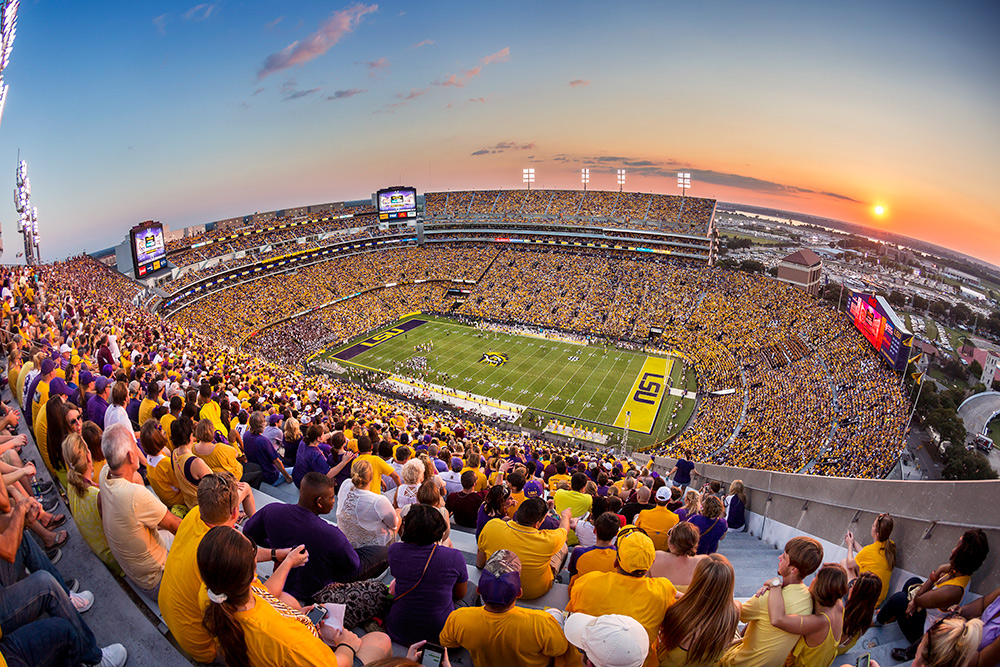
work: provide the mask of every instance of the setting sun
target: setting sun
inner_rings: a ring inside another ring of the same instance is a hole
[[[880,216],[884,214],[885,213],[885,209],[882,205],[878,205],[874,207],[874,211],[875,215]]]

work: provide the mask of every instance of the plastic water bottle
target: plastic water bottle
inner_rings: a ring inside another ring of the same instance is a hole
[[[35,498],[41,503],[43,499],[43,495],[41,485],[36,476],[32,476],[31,486],[32,492]]]

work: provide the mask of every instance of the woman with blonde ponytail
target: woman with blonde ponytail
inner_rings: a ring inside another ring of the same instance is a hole
[[[941,618],[928,629],[921,640],[912,664],[913,667],[966,667],[973,660],[979,647],[983,632],[983,622],[979,619],[968,620],[958,615],[952,615]]]
[[[69,487],[67,495],[67,503],[81,533],[93,552],[115,573],[121,575],[122,571],[111,552],[103,531],[100,513],[99,485],[93,480],[94,472],[93,461],[87,444],[80,434],[72,432],[62,442],[62,458],[66,465]]]
[[[845,537],[849,555],[841,563],[848,572],[849,581],[853,581],[860,573],[871,572],[877,575],[882,582],[882,590],[875,606],[881,605],[888,593],[891,576],[896,563],[896,545],[890,538],[894,526],[892,517],[885,513],[877,516],[871,527],[872,544],[862,548],[854,536],[853,532],[848,532]]]
[[[204,626],[218,642],[228,667],[271,667],[275,665],[286,667],[356,667],[387,657],[391,651],[391,643],[387,635],[379,632],[367,633],[362,640],[348,630],[338,630],[322,623],[317,627],[304,615],[275,602],[255,581],[257,547],[240,532],[228,526],[218,526],[211,528],[198,545],[197,560],[199,570],[206,587],[209,603],[203,618]]]

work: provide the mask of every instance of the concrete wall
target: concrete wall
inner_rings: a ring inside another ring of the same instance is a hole
[[[933,569],[946,562],[959,537],[969,528],[982,528],[987,534],[991,551],[985,563],[973,577],[970,589],[982,596],[1000,587],[1000,486],[1000,481],[925,481],[879,480],[809,476],[704,464],[698,463],[695,469],[704,476],[692,481],[699,487],[707,481],[723,481],[726,487],[733,479],[741,479],[747,490],[750,511],[761,516],[761,525],[757,529],[751,522],[751,530],[765,539],[780,539],[789,530],[814,536],[828,545],[844,545],[843,535],[850,529],[862,544],[871,543],[870,526],[879,513],[888,512],[894,519],[893,539],[898,549],[897,568],[925,577]],[[653,469],[664,475],[674,465],[675,459],[657,457]],[[826,560],[839,560],[844,554],[839,552],[826,554]],[[637,453],[634,458],[645,463],[649,457]],[[769,529],[768,522],[779,524]]]

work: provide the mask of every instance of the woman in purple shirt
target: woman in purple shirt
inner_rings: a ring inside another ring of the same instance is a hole
[[[702,555],[714,553],[718,550],[719,543],[724,537],[728,529],[727,520],[723,518],[724,508],[722,501],[718,497],[709,495],[704,499],[701,513],[693,515],[687,520],[700,529],[701,535],[698,545],[697,554]]]
[[[388,551],[388,561],[391,574],[396,578],[393,584],[395,599],[386,620],[386,631],[394,642],[406,646],[424,640],[436,643],[446,620],[455,607],[454,601],[464,598],[467,592],[468,570],[461,551],[438,544],[444,535],[447,526],[441,514],[436,508],[419,504],[410,505],[400,532],[402,541],[392,544]]]

